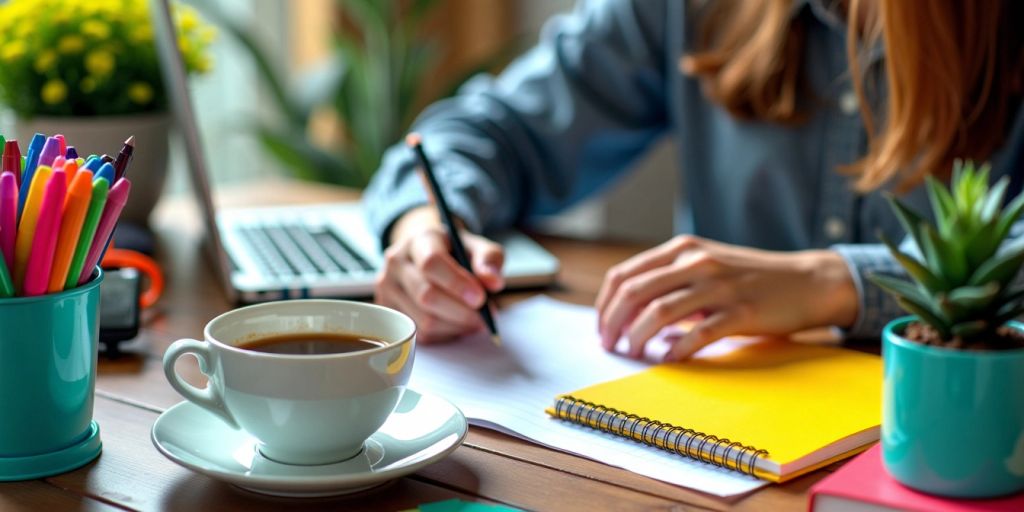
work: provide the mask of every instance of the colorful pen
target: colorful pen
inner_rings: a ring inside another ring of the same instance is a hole
[[[17,214],[18,192],[15,175],[11,172],[7,170],[0,175],[0,251],[6,267],[10,270],[14,268],[15,256],[15,245],[17,230]]]
[[[47,182],[41,205],[32,245],[31,252],[26,271],[23,288],[25,296],[34,296],[41,295],[46,293],[59,233],[61,221],[61,215],[67,190],[66,179],[62,170],[54,171]]]
[[[75,160],[79,158],[76,148],[73,146],[68,146],[65,152],[65,158],[68,160]]]
[[[27,266],[31,250],[43,196],[49,179],[53,173],[52,168],[48,166],[38,166],[36,169],[27,192],[28,198],[24,200],[24,207],[18,222],[15,250],[15,265],[13,271],[14,282],[16,290],[22,290]]]
[[[92,172],[85,170],[77,174],[68,190],[63,209],[57,244],[54,254],[52,267],[47,288],[48,293],[54,293],[63,291],[71,263],[89,207],[93,188]]]
[[[94,155],[89,157],[86,161],[84,165],[85,168],[95,173],[99,170],[103,163],[97,156]]]
[[[105,163],[111,163],[111,165],[114,161],[114,158],[106,154],[104,154],[100,156],[100,160]]]
[[[95,173],[94,180],[103,178],[108,180],[111,184],[116,182],[115,177],[115,171],[113,165],[109,163],[103,163]]]
[[[0,260],[0,298],[13,296],[15,292],[12,279],[8,270],[7,266],[1,258]]]
[[[83,268],[108,198],[109,190],[109,183],[105,178],[92,181],[92,193],[88,209],[75,248],[64,285],[65,290],[73,288],[77,285],[79,276],[84,273]],[[86,275],[91,276],[91,269]]]
[[[70,159],[65,162],[63,169],[67,177],[68,187],[70,191],[70,186],[78,172],[78,164],[76,160]]]
[[[67,146],[65,136],[62,134],[56,134],[52,137],[57,140],[59,145],[58,148],[58,155],[62,156],[66,154]]]
[[[0,166],[0,171],[8,171],[13,173],[15,177],[16,182],[20,187],[21,171],[21,160],[20,148],[17,140],[12,139],[5,142],[4,147],[4,151],[2,159],[2,166]]]
[[[60,141],[55,137],[48,137],[45,142],[42,149],[39,154],[38,166],[44,165],[52,167],[55,159],[63,154],[60,150]]]
[[[40,154],[47,138],[42,133],[36,133],[31,140],[28,149],[21,175],[18,212],[19,222],[27,199],[29,194],[29,189],[33,180],[34,175],[39,164]]]
[[[121,212],[127,201],[131,186],[131,182],[127,178],[122,178],[111,188],[99,223],[81,273],[78,279],[78,285],[84,284],[90,277],[92,268],[98,263],[101,255],[105,250]]]
[[[66,162],[65,157],[61,156],[57,156],[54,160],[51,166],[55,171],[63,168]]]
[[[124,143],[116,157],[113,164],[115,171],[115,176],[117,180],[125,176],[128,164],[134,149],[134,137],[132,134]]]
[[[460,237],[453,217],[428,159],[423,149],[421,136],[416,133],[409,133],[405,139],[406,143],[414,152],[420,163],[419,169],[428,189],[428,193],[438,211],[440,217],[445,225],[450,243],[452,256],[462,267],[472,275],[473,273],[472,266]],[[479,313],[490,332],[492,341],[496,345],[500,345],[501,341],[493,318],[491,314],[489,301],[485,300],[483,305],[479,309]]]

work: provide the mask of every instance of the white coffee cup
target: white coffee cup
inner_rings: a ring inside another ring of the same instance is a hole
[[[360,453],[364,442],[384,423],[402,396],[413,366],[416,325],[407,315],[373,304],[333,300],[295,300],[261,304],[238,309],[222,314],[208,323],[204,330],[205,342],[189,339],[178,340],[167,349],[163,362],[165,373],[172,387],[187,399],[217,415],[231,426],[246,431],[259,441],[259,450],[265,457],[282,463],[306,465],[326,464],[341,461]],[[310,355],[277,354],[237,348],[248,341],[280,335],[324,332],[356,334],[383,341],[384,346],[353,352]],[[175,361],[184,354],[193,354],[199,361],[201,371],[209,377],[209,384],[203,390],[187,383],[174,371]]]

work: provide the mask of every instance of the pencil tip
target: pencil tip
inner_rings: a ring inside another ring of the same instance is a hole
[[[501,336],[495,334],[491,336],[491,339],[494,344],[494,345],[499,347],[502,346]]]
[[[134,147],[134,135],[131,135],[125,142],[124,144],[130,146]]]
[[[406,144],[410,147],[415,147],[421,145],[422,139],[421,135],[415,132],[411,132],[406,136],[405,140]]]

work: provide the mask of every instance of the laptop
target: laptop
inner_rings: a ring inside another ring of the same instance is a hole
[[[372,296],[375,278],[382,265],[382,256],[377,238],[368,231],[361,204],[356,202],[312,205],[242,208],[216,208],[212,196],[208,161],[205,157],[192,103],[182,56],[176,43],[168,0],[151,0],[158,53],[161,59],[161,68],[174,120],[183,138],[189,171],[206,228],[207,244],[222,282],[230,297],[237,302],[250,303],[293,298],[363,298]],[[508,232],[495,237],[506,249],[505,278],[509,288],[544,286],[553,282],[559,269],[559,262],[555,257],[520,232]]]

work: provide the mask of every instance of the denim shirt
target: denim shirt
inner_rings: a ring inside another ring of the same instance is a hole
[[[680,167],[663,171],[681,173],[684,185],[677,202],[675,230],[733,244],[783,251],[828,247],[838,252],[848,264],[861,301],[857,320],[846,332],[849,337],[876,337],[887,321],[903,314],[893,300],[864,278],[871,273],[903,274],[877,237],[879,231],[899,240],[904,234],[880,191],[858,194],[850,177],[839,172],[841,166],[854,162],[866,152],[867,137],[847,65],[845,24],[817,1],[796,2],[792,16],[805,16],[804,72],[815,104],[806,121],[794,126],[737,119],[702,94],[699,81],[680,72],[679,59],[693,49],[700,7],[690,2],[670,0],[597,0],[581,2],[572,13],[554,18],[545,26],[540,43],[496,77],[480,76],[466,85],[456,97],[434,104],[415,122],[453,211],[473,230],[485,232],[527,222],[534,216],[552,214],[612,184],[642,153],[663,137],[671,137],[679,149]],[[381,167],[364,196],[370,226],[381,238],[402,213],[428,200],[415,172],[413,155],[400,145],[387,151]],[[1024,169],[1024,109],[1019,110],[1003,147],[992,157],[993,179],[1009,174],[1019,177]],[[882,86],[881,50],[868,55],[868,78]],[[930,211],[921,186],[903,196],[918,211]]]

